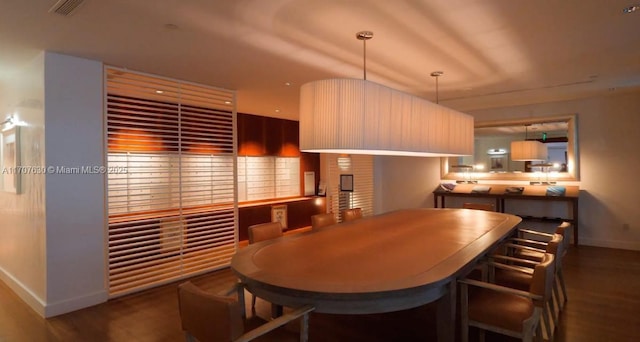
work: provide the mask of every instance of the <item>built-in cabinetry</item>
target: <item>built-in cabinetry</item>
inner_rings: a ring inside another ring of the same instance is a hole
[[[239,240],[247,240],[247,226],[259,223],[270,222],[272,206],[286,205],[286,229],[290,230],[310,226],[310,216],[326,211],[325,197],[301,197],[305,192],[304,172],[313,172],[315,177],[314,192],[318,187],[320,176],[320,158],[318,153],[304,153],[299,150],[299,127],[296,121],[238,113],[238,180],[239,202]]]
[[[571,217],[531,217],[538,219],[544,219],[568,221],[573,224],[573,241],[576,246],[578,243],[578,222],[579,214],[578,210],[579,190],[579,186],[551,185],[526,185],[480,184],[453,184],[449,183],[440,185],[433,191],[434,199],[434,207],[446,208],[445,197],[482,198],[489,198],[495,200],[496,211],[517,214],[520,214],[509,209],[508,203],[518,201],[553,201],[566,202],[571,205]]]
[[[239,208],[239,241],[248,240],[248,227],[254,224],[269,222],[272,220],[272,211],[274,206],[286,206],[287,217],[286,218],[287,226],[284,231],[289,231],[301,228],[311,226],[311,216],[317,214],[326,212],[326,197],[322,197],[314,196],[283,201],[265,202],[260,203],[242,204]]]

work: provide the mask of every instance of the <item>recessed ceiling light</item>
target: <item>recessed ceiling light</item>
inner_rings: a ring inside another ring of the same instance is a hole
[[[640,4],[636,4],[636,5],[629,6],[623,9],[623,13],[632,13],[640,9]]]
[[[162,94],[165,92],[161,90],[159,90],[154,91],[158,94]]]
[[[285,84],[284,82],[285,86],[290,86],[293,84],[290,82],[285,82]]]
[[[233,102],[229,101],[225,101],[224,103],[226,104],[230,104]]]
[[[279,109],[275,109],[275,112],[278,113],[281,111]]]

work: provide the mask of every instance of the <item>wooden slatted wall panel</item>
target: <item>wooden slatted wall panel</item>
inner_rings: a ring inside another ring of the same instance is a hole
[[[326,160],[328,167],[328,185],[327,190],[329,206],[329,210],[338,216],[341,210],[349,208],[361,208],[363,212],[363,216],[368,216],[373,215],[373,200],[374,196],[373,169],[374,156],[366,155],[357,155],[343,156],[335,154],[326,154]],[[340,192],[340,174],[353,174],[354,192]]]
[[[111,295],[120,295],[223,267],[228,265],[237,245],[236,151],[235,142],[235,92],[207,87],[106,67],[107,164],[113,172],[107,177],[108,199],[108,239],[109,287]]]

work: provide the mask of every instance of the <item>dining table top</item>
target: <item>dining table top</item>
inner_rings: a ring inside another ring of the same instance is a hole
[[[444,293],[446,285],[470,270],[477,260],[494,247],[515,228],[521,219],[513,215],[501,213],[467,209],[434,209],[421,208],[394,211],[349,222],[340,223],[321,230],[287,236],[250,245],[239,250],[232,258],[231,268],[251,291],[275,303],[283,305],[314,304],[317,311],[351,313],[368,313],[390,311],[413,307],[435,300]]]

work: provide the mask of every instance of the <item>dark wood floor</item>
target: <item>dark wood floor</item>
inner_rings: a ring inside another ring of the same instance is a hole
[[[0,281],[0,341],[179,341],[184,339],[180,329],[175,284],[115,299],[103,304],[45,320],[41,318]],[[565,268],[569,297],[569,301],[561,317],[555,341],[601,342],[606,341],[640,341],[640,252],[580,246],[571,248],[565,261]],[[312,314],[310,321],[310,341],[430,341],[435,339],[434,308],[429,305],[411,310],[387,314],[360,316],[347,316]],[[194,279],[195,283],[208,290],[217,291],[226,288],[234,282],[235,278],[229,270],[222,270]],[[487,335],[487,341],[510,341],[499,336]],[[258,315],[266,315],[267,307],[263,305],[258,308]]]

